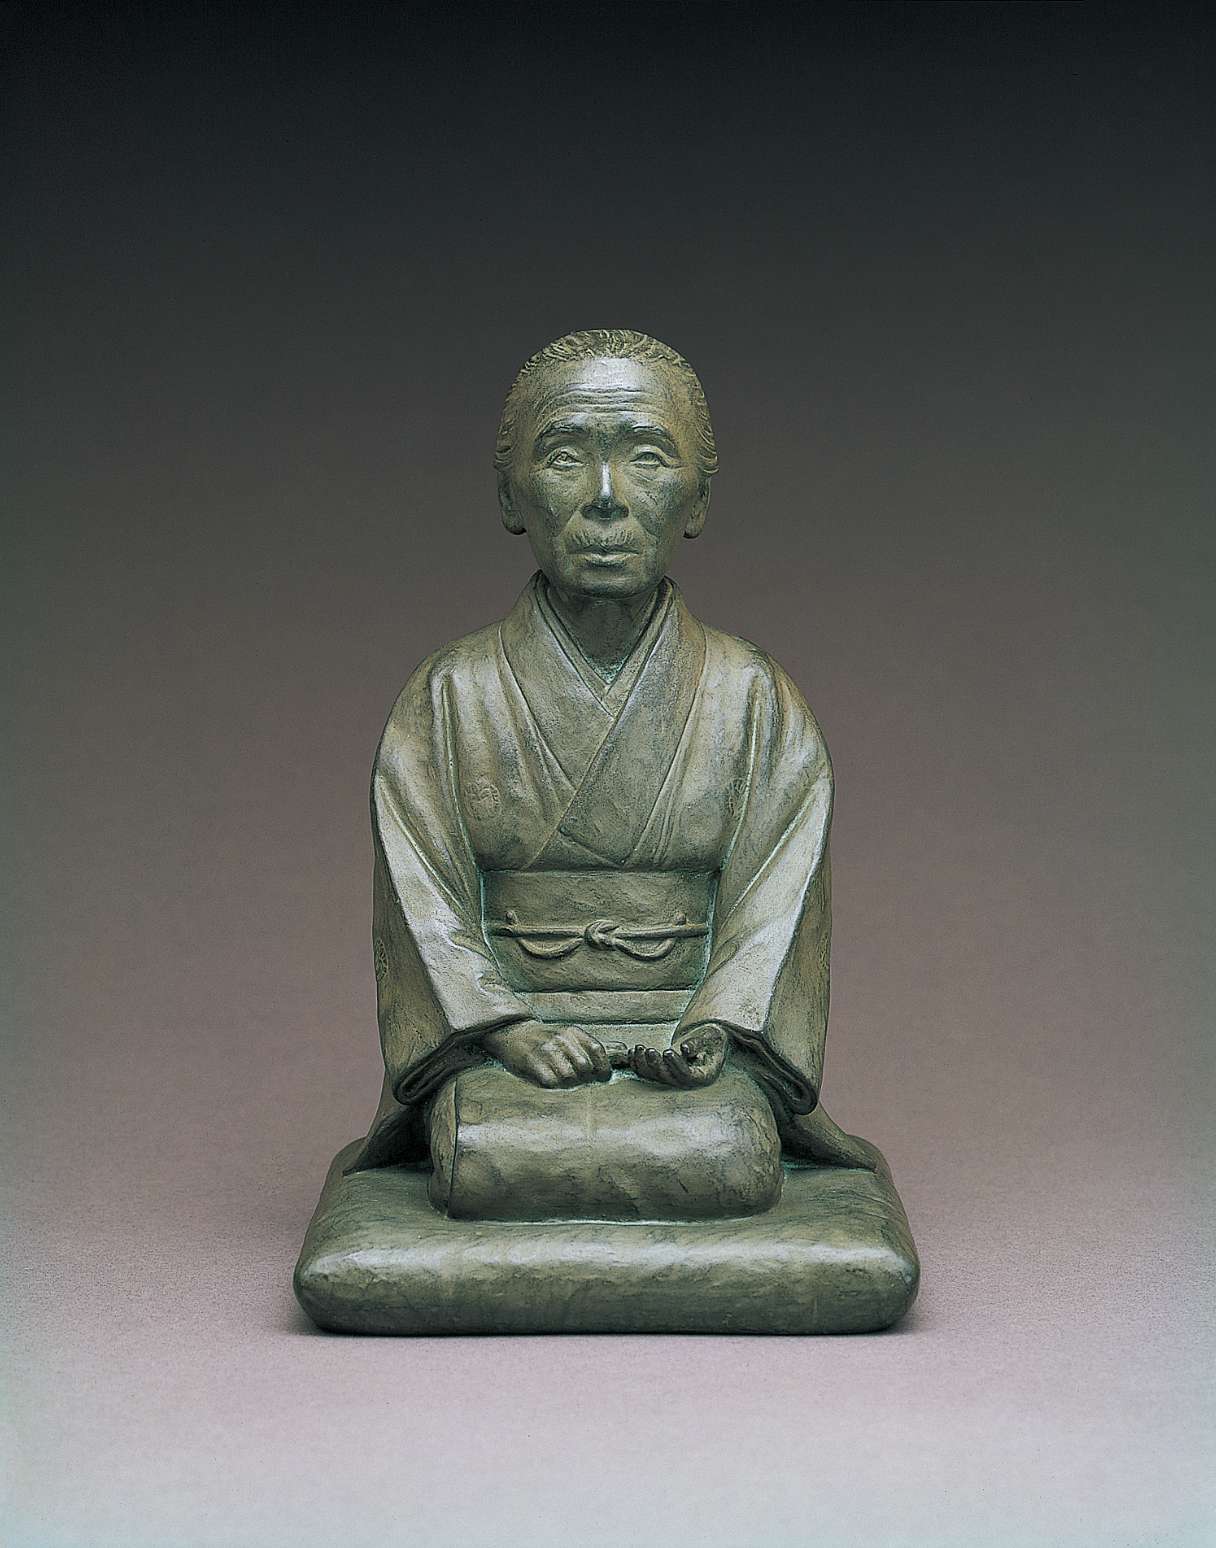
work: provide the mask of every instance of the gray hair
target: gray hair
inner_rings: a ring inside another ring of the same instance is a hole
[[[500,420],[494,462],[500,473],[509,467],[514,445],[516,415],[526,386],[532,376],[546,365],[600,359],[624,359],[664,364],[673,370],[688,393],[696,427],[698,468],[702,479],[707,482],[718,469],[716,444],[704,390],[693,368],[677,351],[653,337],[634,330],[620,329],[575,331],[552,342],[531,356],[520,369],[507,395]]]

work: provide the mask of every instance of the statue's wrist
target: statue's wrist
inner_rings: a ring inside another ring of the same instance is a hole
[[[482,1049],[493,1057],[499,1057],[504,1043],[509,1042],[511,1035],[516,1033],[523,1027],[529,1024],[525,1018],[497,1026],[481,1034],[479,1041]]]
[[[513,1024],[497,1027],[483,1033],[479,1040],[482,1050],[493,1057],[497,1057],[503,1035]]]
[[[734,1048],[734,1039],[730,1028],[721,1022],[711,1019],[676,1027],[671,1036],[670,1043],[672,1047],[678,1047],[682,1039],[710,1032],[717,1032],[725,1039],[729,1050]]]

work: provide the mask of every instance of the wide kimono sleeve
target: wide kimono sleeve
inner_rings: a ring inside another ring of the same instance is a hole
[[[380,1035],[389,1087],[398,1104],[417,1107],[448,1075],[485,1059],[478,1040],[488,1031],[532,1014],[500,976],[482,932],[480,874],[470,847],[454,783],[453,707],[450,674],[431,663],[420,668],[403,692],[388,722],[377,755],[372,784],[372,821],[375,853],[373,938]]]
[[[828,1015],[831,916],[828,842],[833,790],[831,767],[824,739],[808,707],[782,670],[765,659],[749,699],[750,745],[744,807],[721,873],[716,905],[713,947],[705,977],[682,1019],[677,1035],[707,1022],[719,1022],[731,1032],[736,1050],[778,1107],[790,1113],[809,1113],[818,1102]]]

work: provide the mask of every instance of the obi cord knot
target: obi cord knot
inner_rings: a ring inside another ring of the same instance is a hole
[[[521,925],[514,910],[506,910],[504,921],[491,923],[491,935],[516,940],[525,952],[536,958],[557,959],[568,956],[584,944],[596,950],[617,950],[635,959],[656,960],[667,956],[680,940],[707,936],[709,927],[704,923],[690,923],[686,914],[680,912],[670,924],[631,927],[611,920],[596,920],[586,924]]]

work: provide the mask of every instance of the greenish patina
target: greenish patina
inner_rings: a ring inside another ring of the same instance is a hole
[[[440,650],[415,672],[389,717],[373,771],[374,949],[385,1087],[369,1136],[335,1161],[296,1268],[297,1295],[321,1327],[376,1332],[647,1330],[815,1332],[876,1329],[897,1320],[915,1297],[919,1264],[882,1154],[835,1126],[819,1102],[829,985],[831,768],[821,732],[795,686],[758,648],[699,623],[666,575],[679,540],[702,531],[717,457],[703,390],[687,362],[656,339],[628,331],[590,331],[560,339],[527,362],[506,400],[496,458],[504,525],[528,537],[540,569],[505,620]]]

